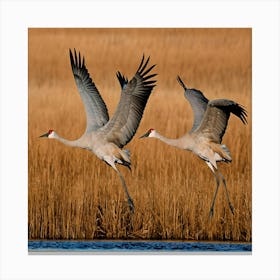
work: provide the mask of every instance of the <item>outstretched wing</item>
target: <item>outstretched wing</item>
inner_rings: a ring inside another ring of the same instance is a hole
[[[216,143],[221,143],[224,134],[227,126],[228,120],[230,116],[230,113],[232,113],[238,117],[245,124],[247,123],[246,116],[247,118],[247,113],[245,109],[234,101],[222,99],[215,100],[209,101],[204,117],[201,124],[193,133],[202,135],[207,138]]]
[[[74,50],[74,57],[71,50],[69,50],[70,54],[70,59],[72,70],[78,90],[80,94],[85,108],[87,120],[86,132],[94,131],[103,126],[109,121],[109,117],[106,105],[103,100],[98,90],[92,80],[85,65],[85,60],[81,58],[80,51],[78,57],[75,49]]]
[[[193,111],[194,116],[194,120],[192,128],[190,132],[193,132],[200,124],[204,116],[209,100],[205,97],[201,91],[194,89],[188,89],[183,82],[179,76],[177,76],[177,79],[179,83],[183,88],[185,90],[184,94],[185,98],[189,101]]]
[[[156,81],[149,79],[157,75],[155,74],[147,75],[154,67],[156,65],[153,65],[147,69],[146,69],[149,61],[149,57],[145,62],[144,54],[140,65],[133,78],[127,83],[121,74],[117,74],[119,80],[123,88],[121,94],[120,100],[116,110],[112,118],[104,127],[100,129],[108,141],[116,144],[117,146],[122,147],[128,143],[132,138],[136,132],[142,117],[146,104],[154,86]]]

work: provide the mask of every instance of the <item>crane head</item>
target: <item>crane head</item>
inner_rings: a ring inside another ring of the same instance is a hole
[[[141,138],[149,137],[153,137],[154,135],[155,129],[151,128],[145,133],[145,134],[140,137]]]
[[[55,130],[50,129],[48,132],[38,137],[42,137],[53,138],[55,132],[53,131]]]

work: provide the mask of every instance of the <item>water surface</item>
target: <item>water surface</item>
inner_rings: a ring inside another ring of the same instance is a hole
[[[252,243],[227,243],[205,242],[195,242],[173,241],[47,241],[28,241],[28,248],[29,252],[100,252],[106,253],[114,252],[125,253],[129,252],[133,253],[142,252],[155,252],[153,253],[167,252],[171,253],[176,252],[200,252],[204,253],[215,252],[235,252],[250,253],[252,250]]]

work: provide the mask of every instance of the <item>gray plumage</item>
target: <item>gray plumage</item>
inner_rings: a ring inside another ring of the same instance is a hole
[[[198,135],[198,134],[202,135],[212,141],[216,143],[221,143],[223,137],[226,130],[229,118],[231,112],[235,115],[245,124],[247,123],[246,118],[247,114],[243,107],[235,102],[230,100],[224,99],[211,100],[213,101],[208,102],[204,116],[199,125],[193,132]]]
[[[229,118],[231,113],[235,114],[245,125],[247,122],[247,112],[242,106],[233,101],[225,99],[220,99],[209,101],[200,90],[192,89],[188,89],[178,75],[177,79],[179,83],[183,88],[186,99],[190,102],[194,116],[194,122],[191,130],[180,138],[176,139],[170,139],[163,136],[153,129],[149,129],[142,137],[155,137],[169,145],[186,150],[191,151],[204,160],[213,173],[216,180],[216,188],[210,209],[210,217],[212,217],[214,210],[214,206],[221,179],[224,185],[226,191],[226,195],[230,209],[234,214],[234,209],[230,201],[225,179],[217,167],[217,162],[231,162],[232,159],[228,148],[223,144],[221,144],[224,133],[225,133]]]
[[[129,83],[123,78],[125,82],[122,82],[119,77],[120,82],[124,84],[120,100],[115,113],[111,119],[101,130],[106,136],[106,140],[109,142],[113,142],[121,148],[127,144],[132,138],[136,132],[142,117],[143,111],[145,107],[152,90],[155,85],[155,80],[149,80],[157,74],[146,75],[154,68],[155,64],[150,67],[151,68],[145,69],[149,61],[149,57],[145,62],[143,57],[141,63],[135,74],[133,78]]]
[[[51,130],[39,137],[55,138],[66,145],[83,148],[91,151],[99,158],[104,161],[114,169],[119,175],[127,197],[130,210],[134,212],[134,204],[132,199],[129,194],[124,178],[117,168],[115,163],[127,166],[130,170],[130,151],[121,149],[133,138],[140,123],[145,107],[156,81],[150,79],[157,74],[152,74],[148,75],[155,65],[148,67],[149,59],[145,59],[144,55],[138,68],[134,76],[130,81],[118,71],[117,75],[121,88],[121,95],[119,103],[113,117],[109,120],[107,108],[97,88],[91,78],[86,67],[84,58],[74,50],[74,56],[70,49],[70,61],[75,81],[86,111],[87,124],[85,132],[79,139],[72,141],[60,137],[55,131]]]
[[[85,107],[87,123],[86,132],[87,133],[94,131],[103,126],[109,121],[109,117],[106,105],[101,96],[97,88],[91,78],[85,65],[84,56],[82,60],[81,57],[80,52],[77,57],[76,50],[74,50],[74,58],[71,50],[69,50],[70,55],[70,59],[72,70],[77,87]]]
[[[179,83],[183,88],[185,90],[184,95],[188,101],[189,101],[193,111],[194,117],[194,121],[192,129],[189,131],[194,131],[200,124],[204,116],[205,111],[207,107],[209,100],[205,97],[201,91],[194,89],[188,89],[183,82],[179,76],[177,76],[177,79]]]

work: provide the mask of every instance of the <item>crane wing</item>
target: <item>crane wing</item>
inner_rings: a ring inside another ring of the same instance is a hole
[[[215,100],[209,101],[204,117],[200,125],[193,133],[202,135],[207,138],[216,143],[221,143],[224,134],[227,126],[228,120],[230,116],[230,113],[232,113],[238,117],[245,124],[247,123],[246,116],[247,118],[247,113],[245,109],[234,101],[222,99]]]
[[[139,67],[134,76],[128,83],[125,79],[118,71],[117,76],[122,86],[122,90],[120,100],[115,112],[111,119],[104,127],[100,129],[104,134],[107,140],[114,143],[120,147],[122,147],[128,143],[132,138],[136,132],[142,117],[146,104],[154,86],[155,86],[155,81],[149,79],[157,75],[157,74],[146,75],[154,68],[155,65],[153,65],[147,69],[147,65],[149,61],[149,57],[145,62],[144,54]]]
[[[204,95],[201,91],[194,89],[188,89],[183,82],[179,76],[177,76],[177,79],[179,83],[183,88],[185,90],[184,95],[185,97],[189,102],[192,108],[194,116],[194,120],[192,128],[190,132],[193,132],[200,124],[203,118],[209,101]]]
[[[85,108],[87,120],[86,132],[94,131],[103,126],[109,121],[109,117],[106,105],[103,100],[99,92],[91,78],[85,65],[84,56],[82,59],[79,51],[78,57],[75,49],[74,50],[74,57],[71,50],[69,50],[70,54],[70,59],[72,70],[78,90],[80,94]]]

